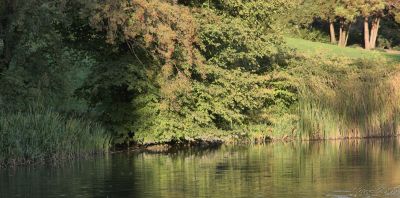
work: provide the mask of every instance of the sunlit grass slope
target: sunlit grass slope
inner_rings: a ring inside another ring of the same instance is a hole
[[[359,58],[376,59],[385,58],[392,61],[400,61],[400,54],[392,54],[384,52],[376,51],[371,51],[365,50],[361,48],[341,47],[335,45],[310,41],[302,39],[285,37],[285,40],[290,47],[297,49],[299,53],[314,54],[325,55],[331,57],[342,57],[355,58],[355,59]]]

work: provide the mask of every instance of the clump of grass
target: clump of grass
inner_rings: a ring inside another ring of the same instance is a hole
[[[369,60],[360,60],[349,62],[346,60],[339,59],[320,61],[324,59],[316,58],[312,59],[308,58],[309,62],[296,70],[297,74],[301,76],[300,98],[298,111],[299,119],[299,136],[303,139],[331,139],[394,136],[399,134],[400,119],[400,89],[397,87],[400,82],[400,74],[397,67],[389,63],[382,60],[375,61]]]
[[[109,148],[110,138],[102,127],[98,124],[78,118],[67,118],[57,113],[50,110],[30,110],[26,112],[10,112],[0,111],[0,166],[12,166],[47,161],[55,162],[61,160],[76,158],[106,152]]]

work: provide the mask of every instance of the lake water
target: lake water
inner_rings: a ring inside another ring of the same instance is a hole
[[[381,139],[315,142],[305,143],[273,143],[264,145],[246,146],[223,146],[213,149],[194,149],[164,154],[157,154],[126,152],[95,159],[67,162],[57,167],[51,166],[34,166],[0,170],[0,198],[23,197],[117,197],[169,197],[173,198],[188,197],[336,197],[400,197],[400,139],[392,139]]]

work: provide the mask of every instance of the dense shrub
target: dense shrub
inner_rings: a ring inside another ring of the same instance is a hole
[[[190,141],[207,137],[220,137],[240,133],[249,134],[253,124],[259,126],[272,127],[274,114],[287,112],[290,107],[297,99],[295,94],[296,90],[290,80],[290,76],[281,71],[287,66],[290,59],[290,50],[286,48],[281,37],[268,28],[256,28],[247,20],[222,13],[218,10],[208,9],[195,11],[194,15],[186,16],[196,18],[194,27],[199,26],[194,34],[195,38],[188,39],[182,32],[186,32],[189,27],[181,26],[169,29],[171,25],[166,19],[165,27],[174,35],[182,39],[181,43],[175,43],[175,53],[179,59],[186,50],[190,50],[193,56],[188,56],[198,60],[193,62],[187,67],[188,62],[170,62],[163,56],[147,57],[140,53],[144,50],[134,48],[135,55],[127,54],[106,62],[95,67],[85,84],[80,91],[80,95],[87,99],[97,111],[101,113],[101,119],[115,132],[115,142],[120,143],[134,140],[141,143],[159,143],[171,141]],[[196,41],[192,47],[180,51],[180,46],[187,41],[191,42]],[[142,9],[150,11],[154,9],[151,5]],[[158,15],[153,19],[148,18],[149,22],[158,20]],[[131,42],[132,38],[127,34],[127,42]],[[177,17],[167,12],[164,16]],[[167,11],[160,8],[157,12],[163,13]],[[124,23],[121,28],[129,29],[133,27],[126,27]],[[142,47],[151,50],[155,50],[150,44],[150,48]],[[161,3],[160,6],[172,6]],[[163,38],[155,37],[152,41]],[[146,38],[147,31],[142,33]]]

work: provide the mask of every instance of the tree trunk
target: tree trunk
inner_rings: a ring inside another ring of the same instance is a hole
[[[342,46],[343,40],[343,25],[341,21],[339,31],[339,37],[338,46]]]
[[[369,26],[368,17],[365,17],[364,20],[364,45],[365,49],[369,50],[371,48],[370,41],[370,33]]]
[[[332,44],[335,44],[337,42],[336,39],[334,24],[332,20],[330,20],[330,40]]]
[[[378,33],[380,25],[380,18],[378,17],[374,19],[372,24],[371,33],[370,44],[370,48],[372,49],[376,48],[376,40],[377,42]]]
[[[343,46],[344,47],[346,47],[348,42],[349,35],[351,24],[349,25],[348,26],[344,34],[345,34],[344,37],[345,35],[345,40]]]
[[[346,47],[349,35],[350,25],[351,24],[348,24],[344,21],[342,20],[340,24],[340,28],[339,39],[338,45],[342,47]]]

